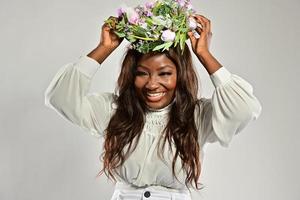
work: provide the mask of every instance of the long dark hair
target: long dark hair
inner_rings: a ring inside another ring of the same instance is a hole
[[[193,66],[191,54],[188,46],[186,44],[183,53],[179,46],[171,48],[167,51],[161,52],[150,52],[145,56],[150,56],[163,53],[176,64],[177,74],[177,81],[175,95],[175,101],[172,105],[169,115],[169,120],[164,130],[165,134],[161,134],[162,144],[162,149],[167,141],[172,151],[172,141],[175,145],[176,149],[172,163],[172,173],[177,178],[175,174],[175,164],[178,157],[182,160],[182,167],[185,171],[187,176],[185,183],[186,186],[195,184],[196,188],[199,189],[198,184],[198,180],[201,171],[200,154],[200,147],[198,141],[198,131],[195,124],[194,111],[198,103],[197,92],[198,94],[198,81],[196,73]],[[111,118],[106,130],[104,146],[104,151],[102,154],[103,164],[103,168],[98,174],[102,174],[103,170],[107,176],[116,180],[113,174],[117,168],[121,166],[129,155],[136,147],[145,123],[145,119],[146,107],[142,101],[138,98],[134,87],[135,73],[136,66],[141,57],[146,55],[138,52],[132,49],[128,49],[123,60],[120,74],[118,78],[118,86],[116,90],[119,94],[115,100],[117,105],[116,111]],[[125,146],[128,147],[125,153]],[[163,152],[161,148],[160,156]]]

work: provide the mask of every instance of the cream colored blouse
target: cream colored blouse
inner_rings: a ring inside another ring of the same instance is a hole
[[[100,65],[97,61],[87,56],[82,56],[74,62],[62,66],[56,74],[45,92],[45,104],[59,113],[60,116],[77,125],[89,133],[99,138],[105,136],[105,130],[112,115],[116,109],[116,105],[113,101],[114,93],[89,93],[90,84]],[[257,119],[261,112],[262,107],[260,103],[254,95],[252,86],[246,81],[240,77],[229,72],[225,67],[222,67],[214,73],[210,75],[211,80],[215,87],[212,98],[200,98],[200,110],[195,110],[195,118],[197,127],[199,131],[199,143],[201,148],[200,152],[201,156],[200,160],[203,161],[204,151],[205,144],[210,143],[219,142],[222,146],[227,147],[235,134],[239,133],[251,121]],[[168,119],[168,113],[173,103],[159,110],[152,110],[146,116],[144,128],[136,149],[119,169],[116,177],[118,181],[136,187],[142,187],[152,185],[161,186],[165,188],[182,189],[186,189],[184,183],[186,176],[181,167],[180,157],[176,160],[176,173],[178,180],[172,175],[172,163],[173,155],[169,154],[168,144],[165,145],[164,154],[165,160],[160,159],[157,154],[157,145],[159,136],[166,124]]]

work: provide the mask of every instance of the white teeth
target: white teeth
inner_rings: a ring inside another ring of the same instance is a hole
[[[160,93],[147,93],[148,96],[153,97],[155,97],[162,96],[166,93],[164,92]]]

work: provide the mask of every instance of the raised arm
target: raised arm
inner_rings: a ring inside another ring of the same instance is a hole
[[[199,27],[199,26],[195,29],[200,36],[199,38],[196,38],[193,33],[194,32],[190,32],[188,33],[191,43],[192,49],[195,54],[204,67],[210,75],[217,71],[218,69],[222,67],[222,66],[217,60],[210,52],[209,49],[212,35],[211,28],[210,20],[206,19],[204,16],[200,15],[195,15],[194,17],[197,23],[201,25],[201,27]]]
[[[262,107],[259,101],[254,94],[252,85],[244,79],[237,75],[231,73],[224,67],[223,67],[210,75],[211,80],[215,87],[215,89],[211,98],[201,98],[199,105],[200,109],[196,112],[196,122],[198,123],[199,131],[199,141],[202,146],[207,143],[219,142],[223,147],[228,147],[234,135],[242,131],[248,124],[250,122],[257,119],[261,113]]]
[[[253,87],[244,79],[234,74],[232,74],[216,60],[210,52],[209,47],[212,34],[210,28],[210,21],[203,16],[199,15],[195,15],[195,20],[202,25],[196,29],[201,38],[197,38],[190,32],[189,34],[193,51],[196,55],[209,74],[213,84],[215,86],[215,90],[211,98],[200,98],[199,109],[196,109],[196,122],[199,128],[199,140],[201,147],[206,143],[212,143],[218,141],[223,146],[227,148],[233,136],[243,130],[250,121],[257,119],[261,112],[262,108],[260,103],[253,93]]]
[[[112,111],[112,106],[114,98],[114,95],[110,93],[89,93],[90,85],[93,77],[99,68],[101,64],[120,43],[104,24],[102,27],[101,39],[99,45],[91,52],[86,56],[82,56],[74,62],[66,64],[58,70],[45,92],[45,105],[53,109],[64,118],[86,130],[96,136],[101,136],[110,118]]]
[[[87,56],[92,58],[98,62],[100,64],[118,47],[122,41],[123,39],[118,38],[116,34],[113,33],[112,29],[109,28],[107,24],[103,24],[101,34],[100,42],[96,48],[90,52]]]

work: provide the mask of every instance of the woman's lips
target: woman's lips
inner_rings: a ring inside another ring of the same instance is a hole
[[[159,101],[165,96],[166,92],[157,92],[155,93],[146,93],[146,97],[148,101],[153,102],[157,102]]]

